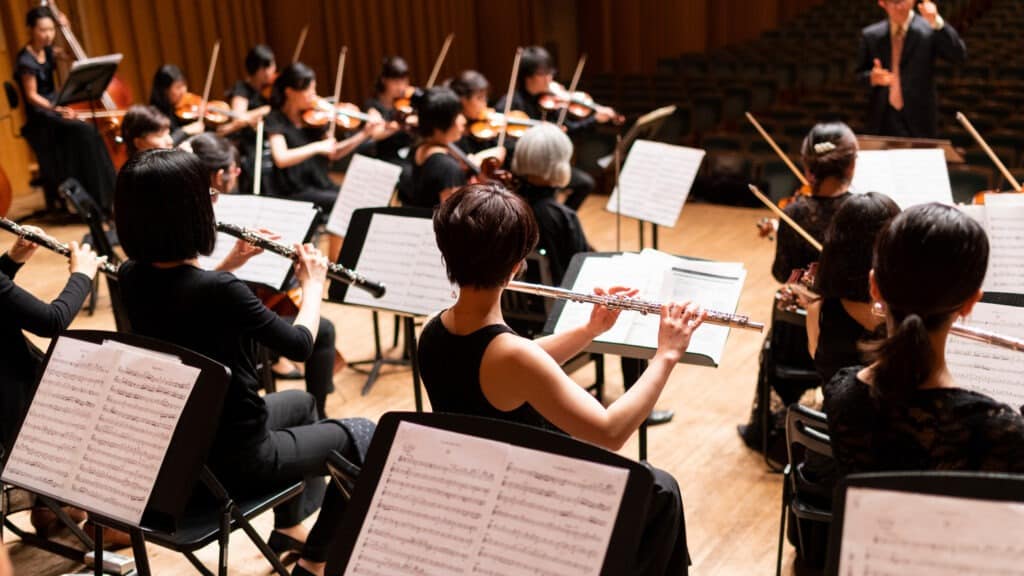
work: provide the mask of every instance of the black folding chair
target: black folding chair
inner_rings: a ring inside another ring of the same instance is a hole
[[[788,515],[792,512],[796,521],[798,552],[804,558],[807,550],[802,524],[803,520],[828,524],[833,520],[831,511],[809,502],[802,492],[806,485],[798,464],[801,457],[806,457],[808,453],[813,453],[822,458],[832,459],[831,441],[827,433],[827,420],[824,414],[799,404],[794,404],[787,410],[786,427],[787,447],[789,463],[784,470],[781,512],[777,555],[776,576],[781,575],[781,563]]]

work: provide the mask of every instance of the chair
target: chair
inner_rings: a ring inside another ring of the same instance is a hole
[[[503,315],[508,325],[521,335],[531,339],[543,335],[543,330],[553,304],[551,299],[510,291],[503,291],[501,303]],[[595,369],[595,379],[593,384],[587,388],[601,402],[604,397],[604,355],[581,352],[563,365],[565,372],[570,374],[593,362]],[[535,251],[526,257],[527,267],[526,277],[528,281],[550,286],[553,281],[547,256]]]
[[[83,244],[88,243],[92,246],[99,256],[106,256],[108,261],[116,265],[120,263],[120,259],[113,247],[119,245],[116,231],[105,227],[105,217],[102,210],[93,198],[77,180],[70,178],[61,183],[58,189],[60,196],[73,207],[88,227],[90,231],[81,239]],[[93,280],[93,286],[87,306],[88,314],[92,315],[95,311],[99,282],[98,273]]]
[[[802,497],[802,490],[806,485],[797,462],[801,454],[813,453],[828,459],[832,458],[831,442],[827,432],[827,420],[824,414],[799,404],[788,407],[786,419],[786,434],[789,463],[784,470],[780,525],[778,541],[776,576],[781,575],[781,562],[788,514],[792,513],[795,517],[798,537],[798,554],[805,556],[805,541],[801,524],[802,520],[825,523],[832,522],[832,512],[812,504]]]
[[[986,568],[975,565],[980,555],[995,554],[1002,560],[1017,563],[1019,558],[1009,559],[1008,554],[1019,545],[1019,526],[999,534],[999,541],[991,541],[993,535],[978,531],[976,527],[991,525],[991,531],[1000,531],[1003,525],[1018,522],[1020,504],[1024,501],[1024,475],[974,472],[929,471],[852,474],[841,480],[835,493],[834,512],[826,574],[838,574],[844,546],[857,535],[844,533],[845,526],[856,523],[862,513],[870,514],[872,522],[883,522],[891,526],[889,541],[907,539],[906,546],[921,546],[926,553],[928,568],[904,564],[903,573],[934,573],[940,567],[945,574],[969,565],[980,573],[986,572]],[[928,527],[927,532],[908,536],[900,527],[907,521],[917,519],[916,525],[921,526],[922,513]],[[1003,504],[1015,510],[993,516],[992,504]],[[860,510],[846,504],[856,490]],[[891,550],[885,550],[884,545],[871,548],[885,558]],[[928,503],[919,496],[941,497],[942,502]],[[958,549],[942,549],[941,543],[955,542]],[[928,509],[938,503],[939,509]]]

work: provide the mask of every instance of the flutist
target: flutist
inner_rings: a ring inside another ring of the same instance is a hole
[[[517,335],[505,323],[499,302],[506,285],[523,268],[523,260],[538,244],[538,228],[526,201],[498,185],[471,185],[460,189],[441,205],[434,218],[435,235],[451,281],[459,285],[458,302],[426,323],[419,345],[422,378],[434,410],[502,419],[563,432],[613,450],[618,450],[646,419],[705,315],[692,303],[671,303],[662,307],[657,352],[637,382],[607,408],[567,376],[560,365],[579,353],[598,335],[612,328],[620,312],[595,305],[589,323],[577,329],[532,341]],[[674,478],[657,468],[644,532],[646,553],[636,555],[635,566],[648,566],[650,574],[686,574],[688,561],[680,495]],[[608,293],[634,297],[636,291],[616,286]]]

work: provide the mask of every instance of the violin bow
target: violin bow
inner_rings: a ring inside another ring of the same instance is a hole
[[[751,192],[783,221],[792,228],[819,252],[822,251],[822,244],[817,240],[813,236],[800,226],[788,215],[765,195],[761,191],[756,185],[750,183],[749,188]]]
[[[436,81],[442,66],[445,60],[454,37],[454,33],[450,33],[446,38],[436,59],[431,73],[425,86],[428,89],[433,87]]]
[[[1010,172],[1005,165],[976,129],[964,113],[957,111],[956,118],[960,123],[986,153],[1006,180],[1013,188],[1017,192],[1024,192],[1020,184]]]
[[[305,43],[309,28],[309,24],[306,24],[301,30],[293,53],[292,62],[293,64],[298,62],[299,60]]]
[[[206,110],[217,61],[219,54],[221,42],[219,38],[215,43],[213,47],[206,77],[202,99],[198,113],[198,117],[201,122],[205,120]]]
[[[252,194],[257,196],[261,194],[262,166],[264,126],[264,119],[261,117],[256,127],[256,144],[253,169],[253,187]]]
[[[809,183],[803,173],[799,170],[788,156],[781,149],[775,141],[767,132],[758,121],[749,111],[745,113],[747,119],[755,128],[775,152],[785,163],[803,186],[809,187]]]
[[[340,51],[334,89],[334,98],[331,104],[331,116],[329,124],[329,129],[327,133],[329,137],[333,137],[335,132],[337,117],[337,112],[335,108],[340,102],[340,95],[347,51],[347,46],[343,46]]]
[[[568,99],[565,106],[560,111],[558,120],[556,124],[559,128],[563,125],[567,115],[572,96],[576,92],[587,58],[586,53],[582,53],[579,59],[570,85],[568,89]]]
[[[507,136],[508,120],[516,87],[516,83],[522,52],[522,47],[518,47],[515,54],[512,69],[503,115],[503,123],[499,135],[496,148],[500,149],[503,148]]]

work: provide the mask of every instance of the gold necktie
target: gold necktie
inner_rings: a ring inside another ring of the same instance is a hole
[[[903,29],[896,29],[892,36],[892,65],[891,69],[892,75],[892,80],[889,89],[889,103],[895,110],[902,110],[904,106],[904,102],[901,84],[900,71],[900,62],[904,43],[905,35]]]

